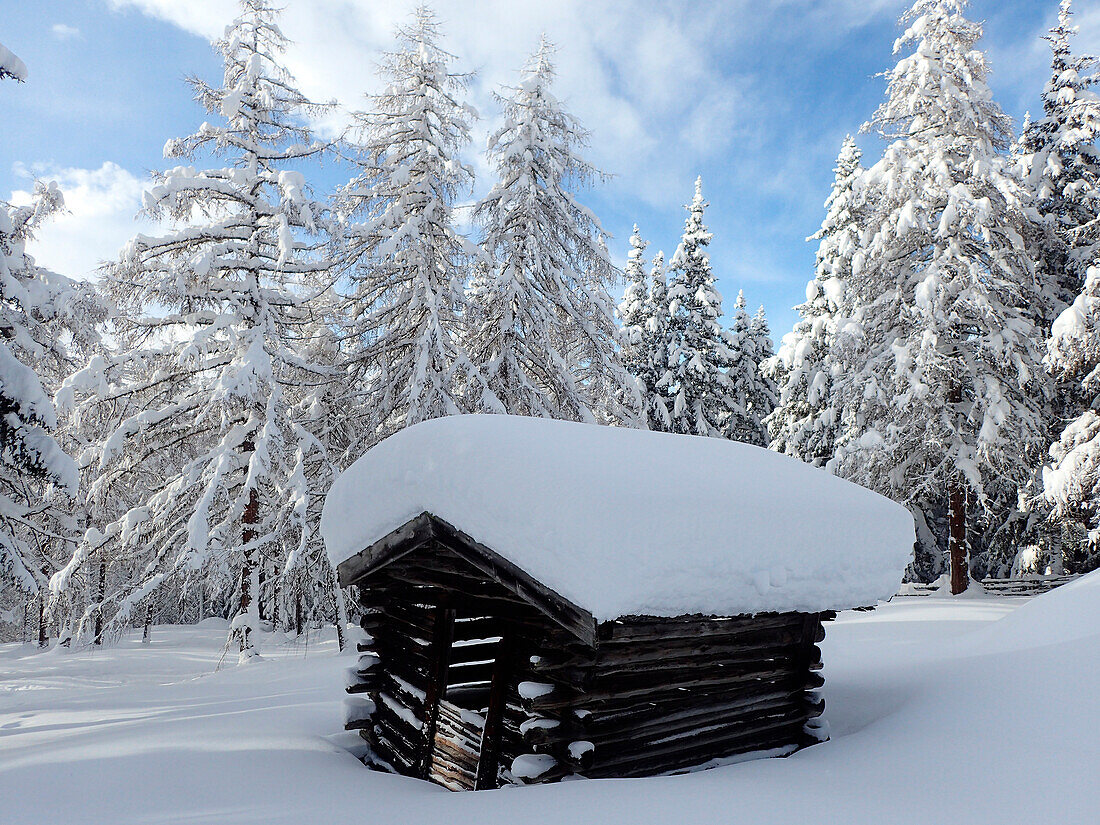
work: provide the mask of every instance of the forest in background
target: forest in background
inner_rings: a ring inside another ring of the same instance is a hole
[[[193,622],[215,614],[232,620],[230,643],[252,656],[254,630],[264,625],[301,632],[311,622],[346,622],[346,606],[316,529],[324,496],[335,475],[377,441],[424,419],[462,413],[531,415],[745,441],[808,461],[910,506],[919,531],[910,577],[927,582],[949,571],[957,593],[971,577],[1087,571],[1098,565],[1095,488],[1100,457],[1097,399],[1100,203],[1096,141],[1100,124],[1095,58],[1073,53],[1070,1],[1061,2],[1042,114],[1016,130],[990,93],[980,25],[967,19],[963,0],[918,0],[904,17],[884,101],[865,126],[887,142],[881,158],[866,166],[853,139],[842,146],[801,318],[774,354],[764,311],[750,315],[741,295],[726,319],[707,251],[706,203],[699,180],[674,254],[653,256],[637,228],[623,273],[611,262],[600,221],[577,197],[604,175],[582,157],[589,135],[554,95],[554,46],[543,40],[515,84],[496,96],[504,122],[490,137],[485,157],[495,179],[489,194],[467,209],[474,173],[463,161],[475,112],[462,99],[466,81],[430,9],[419,9],[379,64],[385,82],[338,140],[320,139],[309,126],[335,104],[308,101],[280,63],[287,41],[267,0],[242,0],[240,15],[215,45],[226,66],[221,84],[188,81],[209,119],[187,137],[167,141],[164,155],[180,165],[156,172],[143,212],[159,226],[157,235],[137,235],[93,284],[38,268],[24,246],[64,202],[56,185],[40,181],[30,204],[0,208],[0,638],[102,642],[136,623]],[[329,158],[353,165],[356,174],[334,192],[316,193],[308,181],[311,165]],[[25,80],[26,68],[0,47],[0,79]],[[627,289],[617,309],[609,293],[623,279]]]

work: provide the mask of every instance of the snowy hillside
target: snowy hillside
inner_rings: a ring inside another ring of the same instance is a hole
[[[1034,600],[903,598],[869,613],[845,613],[829,627],[824,654],[831,741],[786,758],[755,761],[684,776],[579,782],[453,795],[427,783],[367,771],[346,751],[358,738],[340,732],[343,671],[353,658],[337,655],[330,636],[299,645],[264,639],[265,659],[215,672],[225,640],[225,624],[211,619],[197,627],[157,627],[149,646],[132,637],[113,650],[42,654],[21,645],[0,646],[0,822],[225,823],[401,822],[720,823],[965,823],[1056,822],[1065,825],[1094,822],[1100,794],[1094,779],[1100,707],[1093,699],[1100,651],[1100,577],[1094,575]],[[1044,627],[1041,638],[1026,631]]]

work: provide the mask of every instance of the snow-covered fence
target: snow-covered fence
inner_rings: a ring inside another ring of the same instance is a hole
[[[982,588],[989,594],[999,596],[1034,596],[1042,594],[1075,580],[1080,574],[1068,574],[1053,576],[1029,576],[1007,579],[988,578],[980,581]],[[935,594],[939,589],[936,584],[914,583],[906,583],[897,595],[902,596],[926,596]]]

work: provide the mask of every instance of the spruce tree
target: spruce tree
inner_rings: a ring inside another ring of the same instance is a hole
[[[732,410],[728,428],[730,438],[763,447],[768,446],[769,439],[765,420],[775,407],[775,385],[761,370],[761,364],[773,354],[770,335],[762,307],[755,317],[748,316],[743,292],[738,292],[729,332],[731,360],[727,373],[730,384],[730,391],[737,404]]]
[[[792,331],[784,336],[777,354],[766,362],[765,371],[779,386],[778,405],[767,421],[774,449],[820,467],[833,457],[838,419],[832,400],[831,355],[848,309],[843,293],[851,277],[852,256],[859,250],[862,210],[856,204],[865,197],[860,189],[864,171],[861,152],[850,134],[844,140],[835,166],[833,188],[825,204],[827,212],[820,229],[807,240],[819,240],[814,277],[807,284],[806,301],[797,307],[799,318]]]
[[[471,316],[478,319],[477,327],[470,330],[469,347],[493,394],[507,413],[585,421],[611,421],[632,425],[638,422],[640,401],[634,382],[616,352],[617,333],[608,288],[615,276],[598,219],[576,200],[571,187],[603,178],[578,152],[587,142],[587,133],[553,94],[553,47],[544,38],[517,86],[498,96],[505,123],[488,138],[488,158],[498,181],[476,207],[475,218],[483,233],[481,247],[493,266]]]
[[[963,16],[964,0],[918,0],[902,20],[909,25],[894,50],[914,46],[889,75],[887,98],[870,124],[890,143],[882,160],[868,171],[869,187],[875,194],[861,250],[853,259],[850,291],[859,338],[832,375],[844,419],[832,465],[842,475],[919,508],[936,501],[947,502],[952,592],[962,592],[968,585],[966,519],[968,502],[988,509],[1002,487],[1020,488],[1028,480],[1031,461],[1043,442],[1042,399],[1046,393],[1032,312],[1043,296],[1024,250],[1022,192],[1002,153],[1009,143],[1009,120],[991,98],[984,55],[975,47],[983,29]]]
[[[671,261],[671,275],[667,295],[670,319],[669,372],[666,382],[671,396],[671,431],[683,434],[728,438],[733,436],[732,422],[748,418],[748,412],[734,396],[734,388],[728,372],[734,358],[730,333],[721,327],[722,299],[716,287],[707,249],[712,236],[703,221],[706,206],[701,189],[701,179],[697,179],[693,201],[690,205],[681,241]]]
[[[1061,0],[1057,25],[1045,36],[1052,50],[1051,75],[1043,90],[1043,118],[1026,123],[1014,151],[1022,164],[1026,186],[1039,219],[1033,242],[1042,277],[1052,297],[1042,324],[1048,327],[1055,313],[1071,303],[1081,290],[1086,269],[1096,260],[1100,245],[1100,161],[1095,142],[1100,133],[1100,99],[1095,92],[1097,61],[1092,55],[1072,55],[1070,39],[1078,31],[1071,23],[1071,0]]]
[[[647,358],[642,379],[643,391],[643,408],[647,427],[651,430],[667,432],[673,432],[670,401],[670,391],[672,376],[670,371],[671,333],[671,318],[669,309],[668,292],[663,252],[658,251],[653,260],[649,277],[649,288],[644,307],[643,343]]]
[[[454,225],[453,207],[457,198],[471,191],[474,173],[458,157],[470,140],[470,121],[477,115],[460,99],[469,77],[452,71],[454,57],[441,48],[439,25],[433,12],[422,6],[415,11],[411,24],[398,30],[398,49],[385,55],[380,65],[385,90],[369,97],[370,112],[356,114],[353,138],[361,171],[340,193],[339,207],[345,221],[342,257],[351,285],[345,306],[348,371],[359,438],[350,446],[353,458],[395,430],[427,419],[465,412],[498,411],[502,408],[466,355],[461,329],[465,313],[464,283],[475,257]]]
[[[648,355],[644,345],[646,312],[646,302],[648,295],[647,274],[645,270],[644,254],[648,243],[641,238],[639,228],[635,223],[630,240],[630,248],[627,258],[627,264],[623,271],[626,282],[626,287],[618,308],[618,316],[622,326],[622,359],[624,367],[637,379],[641,379],[648,364]]]
[[[1069,422],[1050,449],[1051,464],[1043,470],[1043,496],[1052,509],[1051,517],[1056,520],[1077,522],[1087,527],[1087,545],[1080,547],[1071,544],[1062,548],[1063,552],[1048,560],[1055,571],[1086,572],[1100,566],[1100,411],[1100,266],[1088,269],[1083,291],[1054,323],[1048,350],[1049,362],[1058,380],[1076,383],[1087,401],[1082,412]]]

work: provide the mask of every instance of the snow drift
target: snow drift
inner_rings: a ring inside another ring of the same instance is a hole
[[[407,428],[372,448],[338,479],[327,497],[321,527],[332,563],[339,564],[424,511],[444,519],[604,621],[626,615],[735,614],[840,609],[886,599],[896,591],[915,540],[912,517],[905,508],[874,493],[785,456],[739,442],[513,416],[487,415],[440,418]]]

